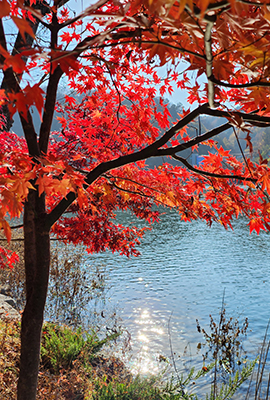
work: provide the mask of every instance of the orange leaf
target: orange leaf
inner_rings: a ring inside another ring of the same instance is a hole
[[[5,94],[5,90],[4,89],[0,89],[0,107],[7,99],[7,98]]]
[[[10,6],[7,0],[1,0],[0,3],[0,18],[2,18],[8,16],[10,12]]]
[[[31,87],[28,85],[24,90],[26,99],[28,106],[35,104],[39,114],[42,119],[42,115],[41,115],[43,107],[43,102],[44,100],[42,94],[43,96],[44,92],[37,83],[32,87]]]
[[[77,200],[80,207],[80,208],[84,208],[83,207],[88,205],[88,199],[85,193],[87,193],[83,190],[85,189],[79,188],[77,190]]]
[[[255,219],[256,218],[252,219],[251,219],[248,225],[249,225],[250,229],[250,234],[254,229],[258,235],[260,232],[260,230],[265,230],[265,228],[261,220],[257,218]]]
[[[202,0],[200,1],[201,11],[201,16],[203,16],[210,2],[210,0]]]
[[[10,243],[11,237],[11,230],[10,226],[6,220],[2,220],[2,224],[1,222],[4,232],[4,233],[6,237],[9,244]]]
[[[24,19],[14,16],[11,17],[14,22],[18,28],[20,33],[25,41],[25,33],[27,33],[32,37],[34,37],[34,34],[32,29],[29,23]]]
[[[270,193],[270,183],[269,174],[267,174],[263,176],[260,180],[262,183],[262,190],[265,190],[266,189],[269,195]]]
[[[22,58],[22,56],[21,54],[17,54],[14,56],[9,55],[11,56],[6,57],[5,63],[5,69],[12,67],[13,71],[18,74],[22,74],[24,72],[25,68],[25,62]]]
[[[27,117],[27,105],[26,103],[24,94],[21,92],[17,93],[11,93],[8,95],[10,102],[9,107],[9,111],[12,117],[16,110],[17,109],[20,114],[26,119]]]
[[[70,186],[70,179],[66,178],[64,178],[60,181],[56,180],[54,180],[55,184],[55,190],[61,194],[61,195],[65,197],[70,190],[72,190]]]

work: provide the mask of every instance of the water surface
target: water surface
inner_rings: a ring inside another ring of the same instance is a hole
[[[202,356],[196,352],[197,343],[203,339],[196,329],[196,318],[206,330],[209,325],[209,313],[218,318],[222,303],[223,294],[225,289],[225,304],[227,316],[236,317],[241,321],[248,316],[250,330],[245,345],[248,355],[255,355],[259,345],[262,341],[269,317],[270,291],[269,234],[263,231],[258,237],[255,232],[250,235],[246,220],[240,219],[234,224],[234,231],[226,231],[222,226],[214,225],[209,229],[201,220],[190,223],[181,222],[177,212],[171,211],[163,215],[160,224],[156,224],[152,230],[147,233],[140,247],[141,256],[129,259],[108,253],[91,256],[89,262],[106,266],[110,291],[110,305],[115,306],[122,319],[122,325],[126,327],[131,335],[134,355],[130,362],[133,370],[143,372],[156,372],[160,366],[160,355],[171,359],[173,349],[179,368],[189,368],[192,361],[198,366],[202,364]],[[122,222],[130,223],[130,216],[122,214],[120,218]]]

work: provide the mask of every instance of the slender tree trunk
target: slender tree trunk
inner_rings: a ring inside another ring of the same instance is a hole
[[[40,345],[44,311],[47,293],[49,273],[50,255],[50,248],[49,231],[46,227],[45,200],[43,196],[39,197],[37,191],[32,190],[29,194],[24,211],[24,231],[26,286],[26,305],[23,313],[21,331],[21,350],[20,371],[17,396],[17,400],[35,400],[36,398],[40,353]]]

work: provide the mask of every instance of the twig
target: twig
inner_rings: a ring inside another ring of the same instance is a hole
[[[181,383],[181,379],[179,375],[175,360],[173,352],[172,342],[171,335],[171,331],[170,324],[172,315],[172,311],[171,313],[168,322],[168,331],[169,341],[171,356],[172,361],[175,372],[177,376],[178,382],[180,384],[181,392],[181,396],[184,396],[185,394],[183,386]]]

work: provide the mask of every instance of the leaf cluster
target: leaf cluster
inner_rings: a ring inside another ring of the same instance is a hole
[[[128,209],[137,217],[151,223],[158,220],[158,213],[152,209],[153,204],[176,208],[183,220],[204,219],[209,226],[214,222],[220,222],[225,228],[232,227],[232,219],[243,213],[249,220],[250,232],[270,228],[269,200],[270,190],[267,160],[264,155],[254,163],[242,149],[239,137],[240,130],[245,136],[245,140],[252,153],[252,126],[269,126],[268,84],[269,60],[268,54],[269,32],[268,26],[269,16],[262,3],[255,7],[247,2],[231,1],[214,4],[208,1],[158,2],[133,0],[124,6],[120,1],[100,1],[73,17],[66,5],[44,6],[34,1],[29,5],[19,3],[13,8],[8,0],[3,0],[3,15],[0,53],[4,77],[1,97],[7,120],[18,110],[25,138],[19,138],[13,133],[4,132],[1,137],[0,225],[9,241],[12,237],[8,217],[20,217],[30,191],[36,191],[40,197],[46,197],[46,228],[65,242],[83,243],[89,252],[112,251],[127,255],[138,255],[137,246],[145,231],[132,226],[122,226],[115,221],[115,211]],[[173,93],[173,84],[188,91],[188,102],[201,104],[193,111],[180,109],[174,123],[163,97],[166,92]],[[233,157],[228,150],[216,145],[213,138],[233,127],[236,142],[243,160]],[[207,144],[212,149],[198,169],[178,154],[197,150],[199,144]],[[204,114],[227,119],[227,123],[215,127],[209,131],[203,130],[200,123],[192,135],[190,124]],[[13,55],[5,29],[7,20],[16,24],[21,38],[20,47],[16,41]],[[185,166],[166,164],[150,169],[144,161],[153,157],[171,157]],[[68,87],[63,101],[56,102],[57,93],[62,78]],[[0,255],[3,264],[13,265],[16,259],[2,249]],[[37,110],[42,122],[39,129],[34,125],[30,111],[34,106]],[[167,75],[163,79],[157,74],[156,66],[169,64]],[[37,32],[40,24],[50,45],[42,45]],[[54,114],[62,127],[58,131],[50,132]],[[187,70],[180,74],[178,67],[179,59],[189,63]],[[206,87],[199,84],[198,79],[204,73],[207,79]],[[44,74],[38,84],[34,78],[38,72]],[[190,78],[190,70],[195,72],[195,81]],[[160,93],[159,104],[156,99]]]

